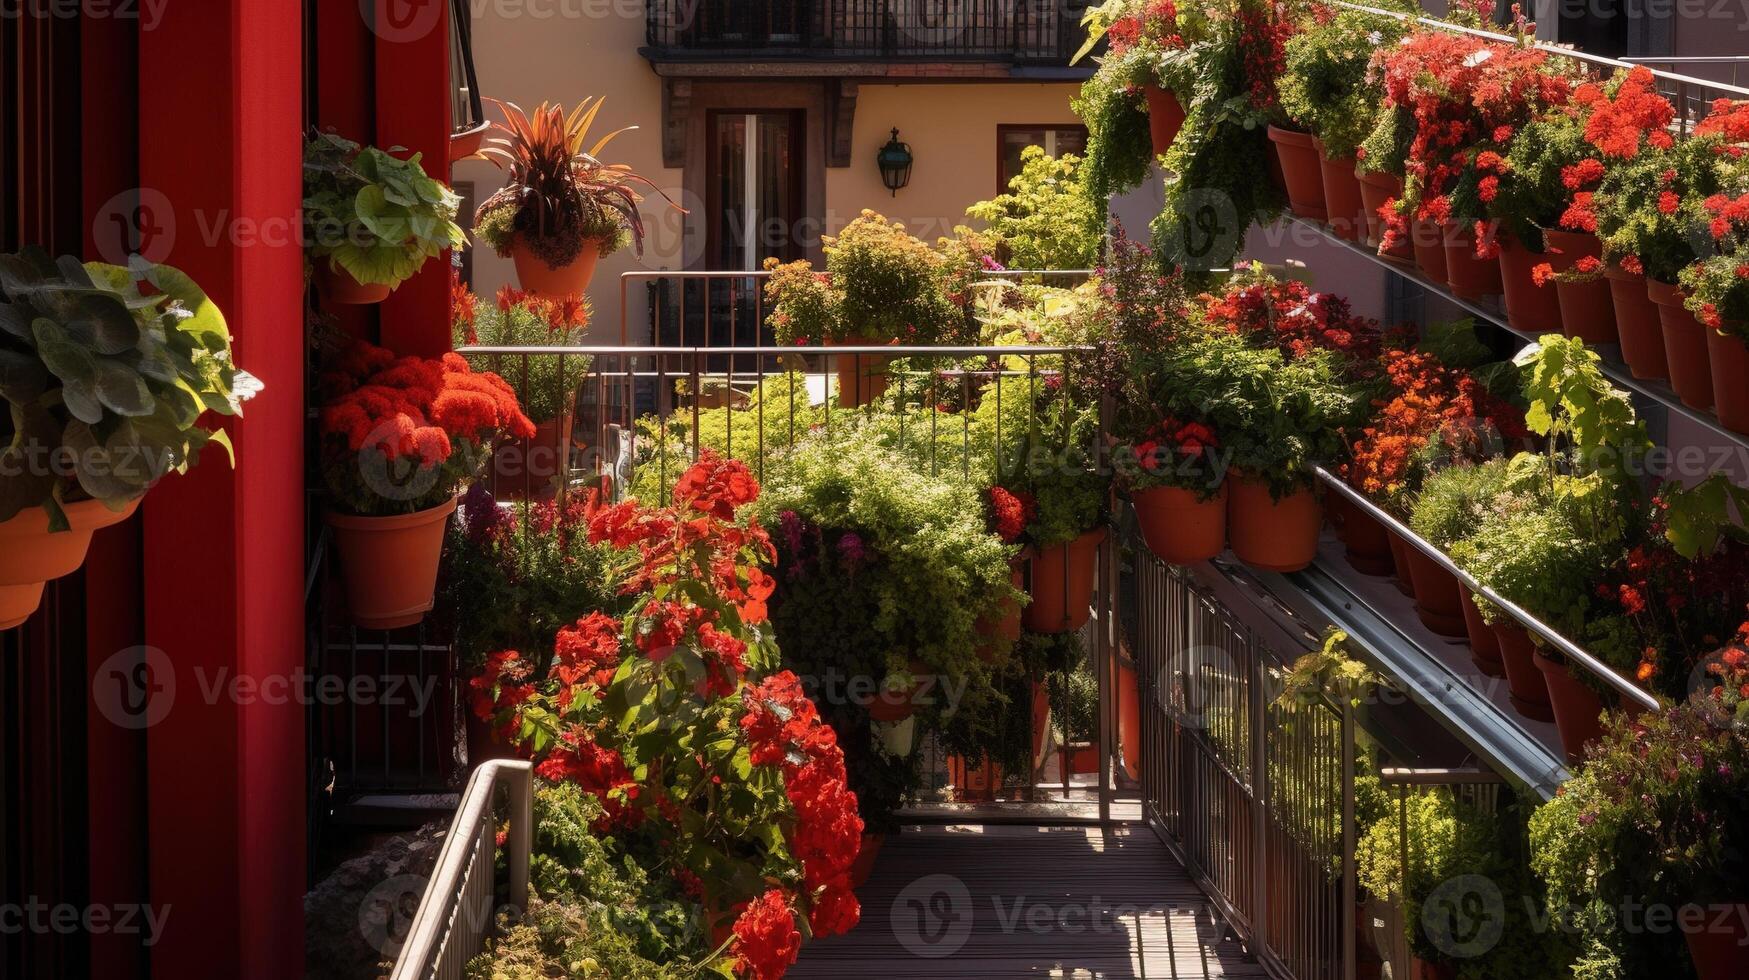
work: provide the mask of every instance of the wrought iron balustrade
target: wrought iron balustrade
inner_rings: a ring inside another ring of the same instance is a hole
[[[736,51],[762,59],[894,59],[1000,61],[1037,65],[1066,65],[1084,38],[1079,22],[1085,4],[1072,0],[650,0],[647,9],[647,44],[665,55],[727,55]]]

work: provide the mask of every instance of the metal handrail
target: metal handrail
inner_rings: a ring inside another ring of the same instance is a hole
[[[1320,466],[1313,466],[1313,474],[1444,569],[1457,577],[1460,582],[1501,609],[1529,631],[1598,678],[1622,697],[1648,710],[1657,711],[1661,704],[1655,697],[1621,675],[1557,631],[1482,583],[1454,562],[1440,549],[1417,535],[1404,524],[1339,477]]]
[[[504,847],[509,873],[507,904],[520,910],[527,905],[533,822],[533,791],[532,764],[526,760],[495,760],[482,763],[471,777],[390,976],[390,980],[427,980],[460,978],[463,966],[479,952],[493,927],[496,832],[492,806],[498,787],[506,787],[510,795],[509,831]]]
[[[1646,67],[1657,78],[1685,85],[1695,85],[1749,98],[1749,89],[1681,74],[1654,69],[1626,60],[1591,54],[1571,48],[1536,40],[1533,45],[1536,49],[1565,58],[1616,69]],[[1402,20],[1412,20],[1419,25],[1453,33],[1463,34],[1494,41],[1516,44],[1520,39],[1512,35],[1454,24],[1434,18],[1381,9],[1348,0],[1334,0],[1335,5],[1355,11]],[[1661,63],[1668,63],[1677,59],[1665,58],[1649,59]]]

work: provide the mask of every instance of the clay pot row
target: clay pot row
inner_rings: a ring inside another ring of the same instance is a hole
[[[1344,504],[1333,508],[1333,515],[1350,564],[1365,574],[1396,577],[1399,589],[1414,598],[1418,617],[1433,633],[1450,638],[1467,638],[1475,666],[1486,676],[1507,680],[1511,704],[1521,714],[1534,720],[1556,723],[1568,762],[1578,762],[1586,742],[1600,737],[1602,703],[1597,693],[1580,681],[1567,664],[1538,651],[1526,629],[1509,620],[1487,624],[1473,600],[1473,593],[1448,569],[1356,507]]]
[[[1322,519],[1316,492],[1309,486],[1276,500],[1265,482],[1234,472],[1212,496],[1203,498],[1197,492],[1173,487],[1158,487],[1137,491],[1131,495],[1143,539],[1155,557],[1172,564],[1190,564],[1211,559],[1230,547],[1239,560],[1266,571],[1293,572],[1309,566],[1316,556]]]

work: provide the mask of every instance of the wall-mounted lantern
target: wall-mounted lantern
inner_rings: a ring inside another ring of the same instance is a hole
[[[881,172],[883,183],[895,196],[898,189],[906,186],[909,180],[913,159],[909,145],[898,140],[898,129],[894,128],[890,139],[877,153],[877,163]]]

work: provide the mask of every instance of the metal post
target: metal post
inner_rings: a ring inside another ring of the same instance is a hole
[[[1342,826],[1341,830],[1342,864],[1340,923],[1341,973],[1342,980],[1356,980],[1357,956],[1355,945],[1355,917],[1357,897],[1356,867],[1355,758],[1356,727],[1352,702],[1344,697],[1341,703],[1342,779]]]

